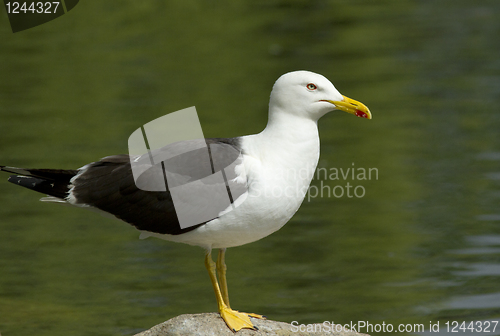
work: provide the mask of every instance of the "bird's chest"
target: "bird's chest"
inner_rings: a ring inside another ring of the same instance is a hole
[[[270,158],[260,164],[258,168],[259,172],[256,177],[250,177],[248,187],[249,195],[261,208],[267,210],[258,212],[270,220],[284,221],[287,222],[300,206],[307,192],[316,168],[319,156],[319,143],[318,146],[310,146],[301,151],[282,153],[274,158]]]

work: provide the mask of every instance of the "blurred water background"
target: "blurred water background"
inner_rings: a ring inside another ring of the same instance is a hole
[[[108,155],[127,152],[127,137],[141,125],[167,113],[195,105],[206,137],[229,137],[259,132],[265,127],[269,94],[274,81],[285,72],[304,69],[324,74],[345,95],[369,105],[374,117],[370,122],[344,113],[332,113],[320,119],[321,153],[320,168],[376,168],[379,176],[370,180],[320,178],[312,182],[319,190],[347,185],[364,187],[364,197],[311,197],[283,229],[256,243],[227,250],[228,278],[232,307],[244,311],[266,314],[270,319],[299,323],[367,321],[373,323],[408,324],[455,321],[478,321],[500,319],[500,3],[496,0],[466,1],[462,0],[421,1],[399,0],[370,1],[316,0],[128,1],[81,1],[71,12],[49,23],[13,35],[4,8],[0,13],[0,164],[24,167],[73,169]],[[0,332],[4,335],[131,335],[180,314],[216,311],[215,299],[203,262],[203,249],[151,239],[138,240],[139,233],[131,226],[85,210],[38,202],[40,195],[7,183],[5,173],[0,184]],[[488,335],[500,335],[500,327]]]

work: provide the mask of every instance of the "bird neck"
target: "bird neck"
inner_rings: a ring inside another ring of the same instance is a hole
[[[319,137],[316,119],[314,120],[297,115],[274,110],[270,114],[268,123],[265,129],[254,137],[254,143],[260,148],[266,148],[259,153],[259,158],[264,165],[268,162],[281,169],[291,169],[304,170],[308,172],[306,175],[313,174],[319,158]]]
[[[271,140],[278,145],[282,143],[288,146],[292,145],[301,147],[301,144],[308,143],[313,143],[319,145],[319,138],[317,124],[317,120],[313,120],[296,114],[292,114],[276,109],[270,112],[267,127],[259,134],[264,139]]]

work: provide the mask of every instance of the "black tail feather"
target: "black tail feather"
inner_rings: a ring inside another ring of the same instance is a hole
[[[46,169],[27,169],[4,166],[0,166],[0,170],[18,175],[11,175],[8,179],[9,182],[13,183],[38,192],[60,198],[65,198],[68,194],[70,187],[70,180],[79,172],[76,170]]]

